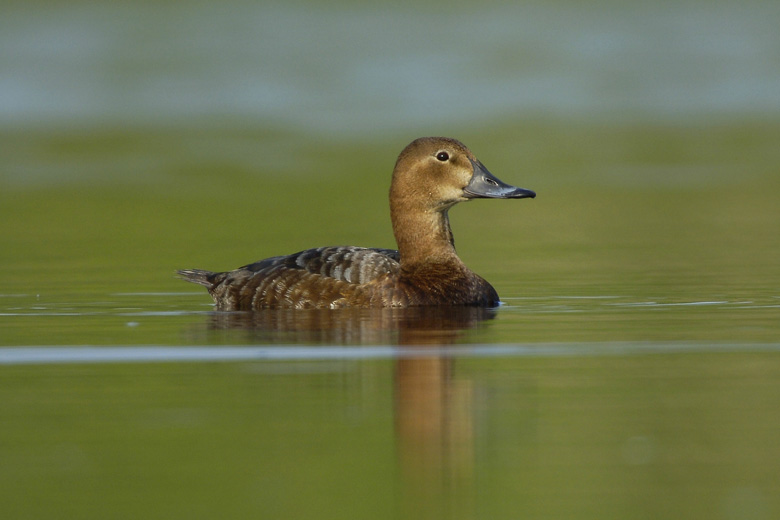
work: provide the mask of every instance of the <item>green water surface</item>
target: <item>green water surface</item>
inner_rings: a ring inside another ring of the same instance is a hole
[[[499,178],[539,191],[537,200],[474,202],[451,210],[458,249],[466,262],[495,285],[506,305],[478,319],[419,321],[415,318],[311,313],[240,318],[211,315],[206,292],[173,278],[178,267],[228,269],[260,258],[324,244],[393,245],[385,200],[393,157],[410,135],[361,144],[302,140],[284,167],[277,144],[295,137],[242,125],[5,133],[1,141],[6,162],[0,201],[0,262],[4,270],[0,302],[0,342],[5,347],[101,345],[297,345],[494,344],[564,345],[564,353],[481,357],[434,354],[403,358],[205,363],[53,364],[0,366],[0,497],[6,518],[223,518],[773,518],[780,510],[777,442],[780,320],[778,126],[754,121],[673,126],[615,126],[538,122],[460,135]],[[217,152],[226,146],[245,152],[252,161]],[[619,345],[608,355],[593,346]]]

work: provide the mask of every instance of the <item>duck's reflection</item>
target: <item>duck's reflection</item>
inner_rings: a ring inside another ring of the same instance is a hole
[[[495,316],[495,310],[475,307],[416,307],[409,308],[351,309],[308,309],[302,310],[276,309],[248,312],[216,312],[211,314],[210,328],[214,330],[241,331],[246,334],[246,338],[259,343],[282,343],[338,345],[374,345],[378,344],[409,345],[451,345],[466,331]]]
[[[432,349],[432,355],[397,359],[395,366],[395,423],[399,465],[403,490],[403,518],[471,518],[470,492],[474,461],[473,442],[473,388],[470,380],[454,377],[454,358],[433,354],[436,350]],[[480,320],[444,321],[440,323],[437,333],[426,332],[412,327],[406,328],[401,335],[401,345],[429,345],[433,347],[451,344],[466,330],[477,325]],[[482,319],[493,316],[487,313]]]
[[[473,467],[473,398],[471,381],[454,377],[454,360],[434,347],[452,345],[468,331],[493,318],[496,311],[482,308],[459,307],[453,308],[307,310],[278,310],[247,313],[217,313],[213,315],[212,327],[218,329],[241,329],[258,341],[278,343],[366,344],[390,344],[415,347],[414,356],[405,356],[400,349],[394,372],[395,424],[399,470],[403,492],[402,513],[405,518],[440,516],[455,518],[469,516],[470,504],[468,491]],[[425,350],[425,346],[431,346],[431,356],[424,355]]]

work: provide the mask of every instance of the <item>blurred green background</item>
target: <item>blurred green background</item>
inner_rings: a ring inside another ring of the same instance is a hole
[[[51,295],[68,290],[75,299],[86,290],[130,292],[175,291],[184,287],[170,275],[179,267],[229,269],[265,257],[330,243],[393,247],[386,198],[392,164],[403,146],[419,135],[446,135],[461,139],[504,181],[539,191],[537,201],[477,202],[452,210],[457,245],[467,263],[497,285],[503,298],[557,294],[624,294],[646,284],[706,300],[720,293],[765,291],[777,294],[776,254],[780,251],[780,150],[780,72],[775,3],[677,2],[655,6],[604,1],[591,4],[532,2],[482,5],[425,3],[413,6],[244,2],[212,3],[6,3],[0,27],[0,206],[3,277],[1,293]]]

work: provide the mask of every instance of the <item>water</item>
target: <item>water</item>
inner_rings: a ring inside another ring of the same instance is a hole
[[[242,347],[219,346],[202,348],[193,357],[191,348],[98,348],[74,363],[51,358],[44,364],[3,366],[3,499],[11,518],[52,515],[100,517],[108,510],[119,516],[277,515],[333,517],[358,516],[430,518],[599,517],[673,517],[683,511],[689,517],[772,518],[777,507],[776,441],[778,394],[778,345],[645,344],[595,345],[559,345],[440,348],[372,347]],[[108,363],[98,363],[102,354],[118,354]],[[75,350],[50,348],[57,355],[73,354]],[[159,356],[132,356],[154,350]]]
[[[769,2],[641,4],[602,2],[588,5],[535,3],[487,6],[433,3],[379,10],[345,2],[324,7],[302,3],[93,4],[37,5],[7,1],[0,20],[0,497],[4,518],[172,518],[225,517],[322,518],[776,518],[780,510],[777,435],[780,388],[780,234],[778,4]],[[463,309],[214,313],[205,290],[174,278],[176,268],[230,269],[261,258],[322,245],[394,246],[385,199],[393,160],[407,142],[423,133],[458,136],[502,180],[538,191],[537,200],[475,201],[450,211],[458,250],[465,262],[494,285],[505,303],[496,310]]]
[[[128,518],[140,514],[158,517],[232,515],[409,518],[622,517],[671,518],[682,513],[691,518],[772,518],[777,508],[777,446],[780,346],[777,340],[778,296],[762,301],[639,301],[619,296],[517,298],[498,309],[337,311],[214,313],[203,309],[204,294],[112,294],[99,305],[24,305],[34,299],[21,296],[2,317],[4,327],[29,345],[0,348],[3,496],[9,518],[52,515],[102,517],[108,509]],[[84,347],[78,339],[104,343]]]

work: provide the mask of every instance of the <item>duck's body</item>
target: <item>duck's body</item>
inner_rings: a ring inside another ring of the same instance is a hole
[[[409,273],[402,270],[399,252],[395,250],[349,246],[337,246],[305,250],[291,255],[269,258],[228,272],[216,273],[198,270],[179,271],[187,280],[207,286],[219,310],[243,310],[269,308],[337,308],[350,306],[371,307],[398,307],[434,305],[467,305],[494,306],[498,304],[498,296],[490,284],[460,263],[451,264],[428,263]]]
[[[494,306],[499,303],[498,295],[489,283],[466,267],[456,254],[447,212],[455,203],[475,198],[518,198],[535,197],[535,192],[506,185],[491,175],[462,143],[449,138],[421,138],[412,142],[399,156],[393,175],[390,192],[391,217],[398,250],[346,246],[311,249],[287,256],[272,257],[228,272],[217,273],[200,270],[183,270],[178,273],[186,280],[206,286],[214,299],[218,310],[248,310],[270,308],[394,307],[448,305]]]

